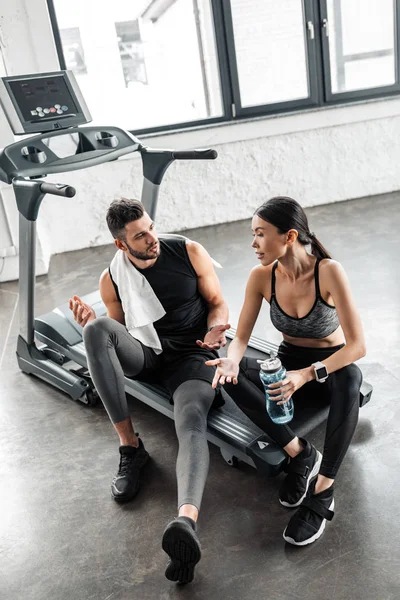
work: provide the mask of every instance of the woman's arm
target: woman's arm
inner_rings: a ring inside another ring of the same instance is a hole
[[[246,288],[244,303],[241,310],[236,335],[228,349],[227,357],[239,364],[246,350],[248,342],[252,332],[260,310],[263,298],[261,290],[261,280],[264,279],[264,273],[262,273],[260,267],[256,267],[251,271]]]
[[[236,335],[228,349],[227,358],[219,358],[214,360],[206,361],[206,366],[217,366],[211,387],[215,388],[219,384],[224,385],[226,381],[237,385],[237,379],[239,372],[239,364],[244,354],[262,303],[263,295],[260,290],[263,277],[258,266],[251,273],[246,288],[245,300],[241,311]]]
[[[344,335],[346,343],[344,347],[329,357],[322,361],[326,367],[329,374],[354,362],[366,355],[366,349],[364,335],[361,320],[352,294],[347,276],[343,267],[336,261],[328,261],[320,266],[327,288],[333,299]],[[304,370],[308,381],[315,379],[314,368],[311,366]]]

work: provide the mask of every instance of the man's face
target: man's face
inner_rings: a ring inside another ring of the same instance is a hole
[[[144,216],[137,220],[129,223],[125,226],[125,240],[116,240],[118,247],[123,250],[136,259],[144,261],[155,260],[160,254],[160,246],[154,223],[146,212]]]

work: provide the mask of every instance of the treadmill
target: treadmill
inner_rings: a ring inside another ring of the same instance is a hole
[[[15,135],[25,135],[23,139],[4,148],[0,153],[0,180],[13,186],[19,214],[19,294],[20,328],[17,345],[17,361],[22,371],[36,376],[69,395],[71,399],[94,406],[99,398],[88,373],[85,349],[82,338],[82,329],[75,321],[67,303],[42,316],[34,317],[35,281],[36,222],[45,194],[72,198],[76,190],[67,184],[46,182],[41,179],[51,174],[80,170],[111,161],[132,152],[140,152],[143,166],[143,183],[141,200],[151,218],[155,219],[160,185],[165,172],[174,160],[212,160],[218,157],[214,149],[176,150],[149,148],[130,132],[113,126],[80,126],[91,121],[91,116],[72,71],[64,70],[53,72],[0,78],[0,101]],[[236,466],[242,461],[260,470],[267,476],[277,475],[285,466],[287,458],[283,450],[246,418],[224,392],[225,405],[209,411],[207,439],[219,447],[223,457],[229,465]],[[125,388],[127,393],[173,419],[173,406],[169,393],[161,385],[145,383],[125,377]],[[323,406],[317,411],[295,411],[293,425],[300,436],[326,420],[328,408]],[[277,346],[266,341],[251,337],[247,354],[265,359],[272,350],[277,352]],[[82,297],[84,301],[93,307],[97,316],[106,315],[106,310],[98,291]],[[361,406],[371,398],[372,387],[364,381],[360,401]],[[231,339],[235,333],[232,328],[227,334]],[[27,138],[25,134],[37,134]]]

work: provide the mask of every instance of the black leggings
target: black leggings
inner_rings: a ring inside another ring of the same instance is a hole
[[[327,424],[322,463],[320,473],[326,477],[334,479],[351,441],[358,421],[359,399],[362,376],[360,369],[353,363],[330,374],[326,382],[322,384],[315,381],[309,382],[293,394],[294,406],[304,403],[329,403],[330,407]],[[245,357],[240,364],[240,371],[237,385],[225,384],[225,389],[237,405],[253,422],[283,448],[297,436],[286,424],[275,424],[270,418],[266,410],[265,393],[259,377],[259,366],[255,359]],[[300,347],[284,342],[280,345],[278,355],[287,371],[308,367],[313,363],[325,359],[343,346],[319,349]]]
[[[162,366],[161,358],[130,335],[125,326],[112,319],[105,317],[99,317],[85,326],[83,332],[90,375],[112,422],[117,424],[130,416],[125,391],[124,375],[135,378],[145,374],[148,381],[150,374],[159,374]],[[175,427],[179,444],[179,448],[176,467],[178,491],[178,508],[184,504],[192,504],[199,509],[209,467],[209,454],[207,438],[207,416],[215,398],[215,392],[209,382],[192,376],[189,380],[179,385],[173,394]]]

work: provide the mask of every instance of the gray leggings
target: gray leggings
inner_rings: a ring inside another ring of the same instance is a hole
[[[125,390],[124,376],[140,378],[140,374],[144,369],[148,374],[153,369],[157,369],[160,363],[160,357],[131,336],[125,326],[107,317],[99,317],[87,324],[82,331],[87,354],[88,364],[91,377],[112,422],[117,423],[129,417],[129,413]],[[178,508],[184,504],[192,504],[199,509],[209,468],[209,453],[206,435],[208,412],[214,400],[215,392],[207,381],[192,379],[180,385],[173,395],[175,425],[179,446],[176,468],[178,489]]]

